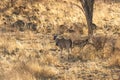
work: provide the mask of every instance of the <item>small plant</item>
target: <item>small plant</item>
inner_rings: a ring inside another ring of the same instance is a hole
[[[94,47],[95,47],[97,51],[100,50],[102,50],[103,49],[106,42],[106,37],[98,36],[93,36],[92,39],[92,43]]]
[[[11,26],[14,28],[18,29],[20,31],[24,31],[24,27],[25,25],[24,21],[20,20],[16,20],[18,21],[14,22]]]

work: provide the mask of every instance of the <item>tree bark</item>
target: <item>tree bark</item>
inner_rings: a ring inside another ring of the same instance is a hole
[[[93,35],[92,25],[93,11],[94,0],[80,0],[81,3],[84,10],[84,12],[86,19],[88,27],[88,34],[89,36]]]

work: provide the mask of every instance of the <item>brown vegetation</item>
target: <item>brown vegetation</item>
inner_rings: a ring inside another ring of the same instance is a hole
[[[93,21],[97,26],[96,30],[94,30],[93,36],[90,40],[87,35],[88,30],[84,14],[83,14],[80,2],[77,0],[36,0],[31,4],[31,0],[5,0],[0,2],[0,58],[0,80],[57,80],[86,80],[90,79],[94,80],[98,79],[101,80],[105,79],[106,80],[119,80],[120,78],[120,23],[119,25],[120,19],[120,7],[118,2],[117,4],[117,0],[111,0],[112,2],[106,2],[108,0],[95,0],[93,17]],[[60,58],[60,52],[59,48],[55,45],[55,41],[53,39],[53,34],[58,34],[66,39],[69,38],[73,41],[72,53],[70,55],[66,55],[67,51],[63,49],[63,56],[64,57]],[[17,23],[17,24],[13,26],[14,22],[22,20],[25,24],[23,29],[23,25]],[[25,25],[31,22],[31,25]],[[23,31],[18,28],[22,27]],[[12,5],[10,1],[14,1]],[[35,24],[36,28],[32,28]],[[116,1],[114,4],[113,1]],[[105,1],[105,3],[101,1]],[[69,59],[65,58],[69,57]]]

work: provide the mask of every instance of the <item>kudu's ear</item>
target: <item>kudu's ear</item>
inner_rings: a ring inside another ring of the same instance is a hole
[[[57,34],[54,34],[53,37],[54,41],[58,36]]]

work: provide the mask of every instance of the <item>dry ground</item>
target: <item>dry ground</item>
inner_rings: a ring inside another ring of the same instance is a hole
[[[22,0],[17,0],[13,7],[5,8],[5,4],[9,1],[7,0],[1,2],[0,7],[1,11],[0,12],[0,80],[119,80],[120,78],[120,23],[119,25],[120,19],[120,3],[110,3],[96,2],[94,9],[94,15],[93,22],[98,26],[94,33],[93,41],[95,44],[95,46],[88,44],[84,47],[74,45],[71,54],[67,54],[66,50],[63,51],[63,55],[61,57],[59,48],[55,46],[55,43],[53,39],[53,34],[58,33],[65,37],[70,38],[74,41],[78,41],[83,37],[87,35],[87,29],[84,15],[80,4],[78,0],[43,0],[35,0],[32,5],[27,0],[21,1]],[[19,19],[25,22],[35,22],[38,26],[36,31],[26,30],[22,32],[17,30],[11,31],[10,25],[14,22]],[[27,7],[22,10],[18,10],[20,5]],[[104,40],[106,41],[103,48],[101,48],[101,43],[102,45]],[[70,30],[76,31],[71,33]],[[64,25],[64,27],[60,27],[60,25]],[[69,56],[69,59],[66,58]],[[102,50],[95,50],[100,49]]]

